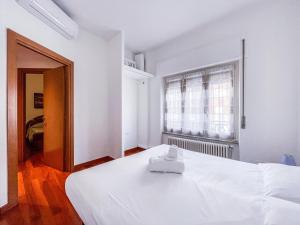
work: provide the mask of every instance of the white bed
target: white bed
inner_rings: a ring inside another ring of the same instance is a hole
[[[161,145],[135,155],[106,163],[95,167],[71,174],[66,181],[66,193],[80,217],[86,225],[217,225],[300,225],[300,219],[288,220],[284,214],[274,222],[272,218],[272,213],[277,215],[276,210],[281,207],[280,201],[284,201],[289,206],[295,210],[287,210],[289,218],[300,213],[300,205],[295,203],[290,205],[288,201],[281,200],[275,201],[270,198],[265,198],[263,190],[263,175],[258,165],[215,157],[185,150],[184,155],[186,169],[183,175],[175,174],[152,173],[146,170],[149,157],[159,155],[167,151],[169,145]],[[285,221],[285,224],[276,223],[276,221]]]

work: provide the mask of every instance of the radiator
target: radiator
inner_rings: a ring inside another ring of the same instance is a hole
[[[181,138],[175,137],[170,137],[169,135],[168,140],[168,144],[171,145],[175,145],[181,148],[193,151],[202,153],[216,156],[221,157],[228,158],[232,159],[232,153],[233,149],[230,145],[226,144],[222,144],[218,143],[195,140]]]

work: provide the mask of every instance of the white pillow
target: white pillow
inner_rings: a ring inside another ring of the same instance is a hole
[[[264,192],[266,196],[270,196],[279,198],[300,203],[300,167],[290,166],[285,165],[281,164],[265,163],[259,165],[262,171],[264,180]]]
[[[264,225],[299,225],[300,223],[300,204],[295,203],[290,201],[283,200],[278,198],[267,197],[264,206],[265,218]]]

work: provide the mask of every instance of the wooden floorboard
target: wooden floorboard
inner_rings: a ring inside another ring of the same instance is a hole
[[[41,162],[41,154],[37,154],[30,157],[26,162],[19,165],[18,178],[18,190],[19,204],[15,207],[4,214],[0,216],[0,225],[81,225],[82,222],[73,208],[66,195],[64,187],[66,179],[70,173],[62,172],[47,166]],[[105,162],[103,159],[101,163]]]

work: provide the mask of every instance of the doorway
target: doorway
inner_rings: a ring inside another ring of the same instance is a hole
[[[31,156],[35,153],[43,153],[44,133],[44,106],[43,102],[44,86],[44,72],[48,69],[28,68],[19,68],[18,64],[18,119],[20,126],[19,133],[20,141],[18,151],[18,157],[19,163],[23,163]],[[28,61],[23,57],[17,57],[19,62],[22,66],[26,66],[24,62],[20,63],[21,59],[22,60]],[[24,47],[19,47],[17,55],[19,56],[21,51],[19,50]],[[31,50],[27,50],[25,51],[31,52]],[[28,54],[24,54],[25,57]],[[30,65],[32,67],[34,63]],[[34,54],[33,52],[29,54]]]
[[[18,157],[19,163],[23,163],[34,155],[40,155],[42,162],[51,167],[65,172],[64,139],[63,141],[65,130],[64,131],[65,105],[65,94],[64,69],[62,64],[53,62],[53,60],[40,55],[39,54],[20,46],[17,51],[18,83],[18,120],[21,127],[19,134],[20,139]],[[50,68],[28,68],[33,66],[44,67]],[[19,68],[24,65],[26,68]]]
[[[7,122],[8,187],[8,203],[5,208],[7,210],[18,204],[18,181],[17,177],[18,167],[18,161],[22,161],[26,158],[25,151],[26,144],[25,140],[27,131],[26,128],[26,108],[24,102],[26,102],[25,92],[26,76],[30,71],[33,75],[38,74],[43,75],[44,89],[43,93],[37,92],[33,97],[34,106],[38,108],[42,108],[44,104],[49,106],[43,109],[43,114],[30,119],[34,122],[42,124],[40,128],[43,127],[43,159],[45,163],[57,169],[64,171],[72,171],[74,166],[73,151],[73,62],[13,31],[8,29],[7,32],[7,102],[8,106],[7,111]],[[52,61],[56,66],[48,68],[22,68],[18,63],[18,51],[20,48]],[[36,128],[33,133],[39,131]],[[48,132],[52,130],[57,130],[54,132]],[[55,100],[60,99],[60,101]]]

